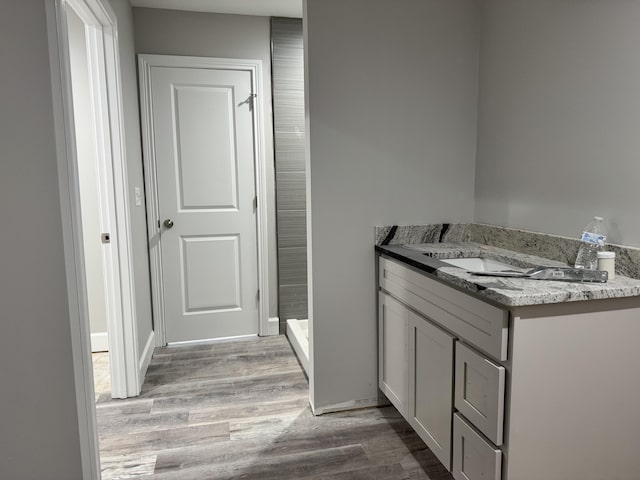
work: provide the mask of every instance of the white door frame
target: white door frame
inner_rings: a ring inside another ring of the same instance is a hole
[[[268,243],[267,188],[263,101],[262,60],[142,54],[138,54],[140,97],[144,166],[147,207],[148,228],[153,310],[156,328],[156,346],[166,345],[162,271],[160,240],[160,222],[156,167],[155,150],[153,135],[153,114],[151,96],[151,67],[160,67],[237,70],[250,72],[252,79],[252,91],[256,93],[257,97],[253,104],[254,110],[254,132],[255,182],[257,202],[257,231],[259,306],[259,336],[278,335],[278,318],[269,320]]]
[[[135,302],[126,161],[124,146],[124,131],[116,15],[106,0],[56,0],[46,4],[57,155],[64,246],[75,384],[83,474],[84,479],[100,479],[100,474],[92,361],[91,356],[87,293],[85,277],[77,154],[76,149],[66,8],[71,7],[85,23],[99,28],[87,27],[87,45],[90,59],[92,83],[94,87],[93,98],[98,134],[98,154],[103,160],[101,168],[113,202],[110,221],[112,238],[109,272],[106,276],[109,283],[107,307],[120,321],[108,321],[108,329],[112,379],[113,397],[124,398],[139,394],[141,383],[139,372],[135,318]],[[97,80],[99,74],[106,84]]]

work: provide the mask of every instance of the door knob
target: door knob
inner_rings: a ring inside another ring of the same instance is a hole
[[[171,229],[174,225],[174,222],[170,219],[166,219],[163,223],[163,224],[167,229]]]

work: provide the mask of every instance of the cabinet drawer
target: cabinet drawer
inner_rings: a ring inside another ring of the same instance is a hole
[[[503,429],[505,386],[505,368],[492,362],[458,341],[456,348],[455,359],[455,398],[454,405],[459,412],[494,443],[499,446],[503,441]]]
[[[508,312],[447,286],[395,261],[380,256],[379,273],[379,286],[427,317],[441,325],[498,360],[507,360],[508,322]]]
[[[452,475],[457,480],[500,480],[502,467],[502,451],[494,447],[479,434],[456,412],[453,422],[453,464]]]

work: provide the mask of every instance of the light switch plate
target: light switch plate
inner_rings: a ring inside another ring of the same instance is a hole
[[[135,206],[137,207],[141,206],[142,202],[141,190],[139,187],[135,187],[134,191],[135,195]]]

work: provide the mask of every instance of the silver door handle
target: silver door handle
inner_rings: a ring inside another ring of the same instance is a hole
[[[174,222],[170,219],[166,219],[163,223],[164,227],[168,228],[166,229],[170,229],[174,226]]]

